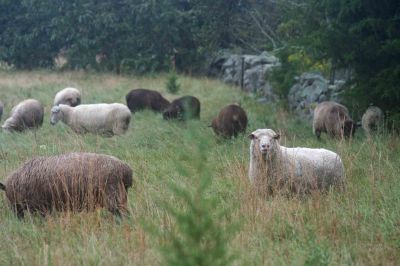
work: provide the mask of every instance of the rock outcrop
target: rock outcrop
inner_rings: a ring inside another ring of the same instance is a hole
[[[329,84],[329,81],[322,76],[322,74],[315,72],[306,72],[301,75],[296,84],[292,86],[289,92],[288,97],[288,101],[290,109],[297,115],[304,119],[312,119],[314,109],[318,103],[325,101],[330,101],[341,102],[340,95],[344,88],[345,80],[335,80],[333,84]]]
[[[274,67],[280,66],[279,59],[273,55],[267,52],[264,52],[259,55],[243,55],[231,54],[225,51],[218,54],[209,65],[208,72],[209,75],[221,78],[225,83],[240,86],[244,91],[251,92],[264,97],[266,101],[274,101],[278,98],[273,92],[271,86],[268,81],[268,75]]]

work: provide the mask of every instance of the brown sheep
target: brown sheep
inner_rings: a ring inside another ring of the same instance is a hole
[[[2,126],[3,129],[9,131],[16,131],[21,132],[27,129],[38,128],[43,124],[44,110],[43,105],[38,100],[32,99],[28,99],[21,102],[17,105],[12,108],[11,112],[11,116],[6,120]]]
[[[190,96],[183,96],[183,97],[176,99],[164,110],[163,114],[163,118],[166,120],[173,119],[177,119],[183,121],[183,120],[194,119],[200,119],[200,102],[196,97]]]
[[[331,137],[349,137],[354,135],[356,129],[356,125],[351,118],[349,114],[348,109],[344,106],[335,102],[329,101],[325,102],[322,102],[318,104],[314,111],[313,126],[313,132],[319,139],[321,132],[325,132]]]
[[[132,113],[145,109],[149,109],[157,112],[161,112],[171,103],[163,97],[159,92],[152,90],[144,89],[140,88],[136,89],[130,91],[126,96],[126,100],[128,108],[130,109]]]
[[[361,124],[362,122],[362,127],[367,135],[371,135],[370,134],[375,131],[378,132],[383,129],[384,123],[384,115],[382,110],[378,107],[374,106],[369,106],[371,107],[368,107],[364,114],[363,113]]]
[[[242,133],[246,131],[248,121],[246,113],[240,106],[234,105],[228,105],[219,112],[218,116],[213,119],[211,126],[216,134],[226,138],[236,137],[240,133]]]
[[[12,210],[16,213],[19,218],[23,218],[25,210],[34,213],[38,213],[44,215],[54,210],[59,211],[91,211],[98,207],[105,207],[113,214],[119,216],[123,213],[127,213],[127,189],[132,186],[132,170],[127,164],[112,156],[100,154],[76,152],[54,156],[44,157],[37,157],[25,163],[18,169],[9,175],[4,184],[0,184],[0,189],[5,190],[8,201]]]

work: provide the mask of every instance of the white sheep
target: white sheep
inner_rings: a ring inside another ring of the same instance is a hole
[[[60,120],[69,126],[74,132],[83,134],[84,133],[92,133],[110,137],[114,135],[122,135],[127,131],[131,118],[131,113],[127,106],[119,103],[106,104],[102,103],[103,104],[87,104],[74,107],[62,104],[58,106],[54,106],[51,110],[51,124],[54,125]]]
[[[7,131],[16,131],[21,132],[27,129],[37,128],[41,126],[43,122],[44,113],[44,109],[42,104],[38,100],[32,99],[28,99],[21,102],[12,108],[10,117],[6,120],[2,126],[3,129]]]
[[[361,124],[367,135],[369,135],[374,131],[378,131],[383,129],[384,119],[384,115],[382,110],[378,107],[374,106],[369,106],[371,107],[368,107],[364,114],[363,113]]]
[[[250,159],[249,176],[250,182],[263,193],[271,194],[280,189],[289,193],[295,193],[302,194],[310,192],[312,190],[326,190],[331,186],[343,187],[344,181],[344,169],[343,164],[339,155],[331,151],[324,149],[298,148],[288,148],[280,145],[278,140],[281,137],[271,129],[258,129],[249,135],[251,140],[250,149]]]
[[[80,105],[81,101],[81,94],[79,90],[75,88],[68,87],[60,91],[55,95],[54,102],[54,106],[56,106],[60,104],[63,104],[71,106],[75,106]]]

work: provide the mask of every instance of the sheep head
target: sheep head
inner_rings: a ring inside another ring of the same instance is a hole
[[[163,118],[166,120],[172,119],[176,118],[181,120],[183,117],[183,113],[181,107],[177,104],[171,104],[170,106],[163,111]]]
[[[257,129],[257,130],[253,132],[248,136],[251,140],[251,145],[254,153],[255,152],[259,153],[264,156],[263,157],[265,160],[268,156],[268,158],[272,158],[270,157],[275,154],[279,146],[279,142],[278,141],[280,137],[280,135],[270,129]]]
[[[51,110],[51,117],[50,122],[53,126],[54,125],[60,120],[62,116],[62,112],[60,106],[53,106]]]
[[[357,125],[350,119],[348,119],[343,122],[341,130],[342,130],[344,137],[347,137],[354,136]]]
[[[5,131],[8,132],[12,132],[16,128],[18,124],[16,118],[12,116],[13,117],[8,118],[4,123],[1,128]]]

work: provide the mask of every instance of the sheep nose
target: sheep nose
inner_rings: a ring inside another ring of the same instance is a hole
[[[260,146],[264,149],[266,148],[269,149],[270,147],[270,145],[268,144],[263,144]]]

